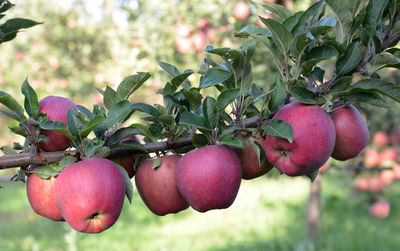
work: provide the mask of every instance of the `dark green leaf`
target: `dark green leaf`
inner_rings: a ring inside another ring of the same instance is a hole
[[[224,145],[235,148],[245,149],[246,146],[244,140],[240,138],[232,136],[231,134],[224,134],[219,137],[218,141]]]
[[[369,0],[368,6],[367,6],[366,10],[366,14],[364,18],[362,28],[362,32],[361,36],[363,44],[368,45],[371,39],[375,33],[377,26],[381,21],[382,17],[382,15],[389,1],[390,0]]]
[[[109,110],[108,116],[100,125],[96,127],[94,131],[95,131],[97,137],[101,138],[104,133],[105,132],[117,123],[120,123],[126,120],[127,118],[131,113],[133,109],[132,105],[136,105],[128,102],[129,101],[124,100],[117,103],[112,106]]]
[[[315,100],[315,96],[313,92],[305,88],[299,86],[295,86],[290,89],[290,94],[298,100],[303,103],[308,104],[315,104],[318,102]]]
[[[303,73],[305,76],[309,76],[313,67],[314,66],[321,61],[337,56],[338,54],[337,50],[333,47],[324,45],[312,48],[307,54],[305,54],[302,65]]]
[[[147,136],[149,133],[147,128],[143,126],[138,124],[134,124],[129,127],[123,128],[121,128],[114,132],[111,136],[106,142],[107,147],[108,146],[112,146],[118,144],[123,140],[131,136],[138,135],[142,135]]]
[[[294,28],[298,23],[300,19],[304,12],[301,11],[294,14],[294,15],[287,18],[282,24],[286,27],[288,31],[292,32],[292,31]]]
[[[274,84],[273,88],[275,88],[273,92],[272,92],[268,102],[268,107],[271,112],[273,112],[277,111],[279,107],[283,104],[286,98],[286,85],[280,80],[279,80]]]
[[[180,124],[184,124],[196,127],[197,128],[204,129],[208,129],[206,122],[203,117],[200,116],[192,113],[190,112],[185,112],[181,114],[179,122]]]
[[[2,146],[1,148],[0,146],[0,150],[6,155],[14,155],[18,154],[16,150],[9,146]]]
[[[164,62],[158,61],[157,61],[160,67],[169,74],[173,77],[175,77],[181,74],[176,67],[170,64]]]
[[[272,19],[266,19],[262,17],[259,17],[262,22],[268,27],[272,34],[272,38],[275,44],[279,49],[284,56],[288,52],[293,39],[292,35],[286,28],[286,27]]]
[[[40,124],[40,128],[44,130],[49,130],[61,133],[69,138],[69,139],[74,140],[75,140],[75,138],[67,128],[67,127],[64,123],[54,120],[56,121],[46,121]]]
[[[341,58],[340,57],[336,63],[336,71],[338,75],[344,75],[351,71],[352,70],[359,64],[362,59],[364,54],[363,50],[358,42],[352,42],[347,48],[345,53]]]
[[[140,143],[132,140],[127,140],[129,141],[124,141],[114,146],[117,147],[128,148],[138,150],[143,152],[147,152],[146,148]]]
[[[222,111],[233,101],[240,95],[240,90],[239,88],[235,88],[233,89],[227,89],[221,92],[221,93],[218,97],[216,103],[216,107],[217,111]]]
[[[272,119],[271,124],[264,124],[262,127],[265,132],[270,135],[281,138],[286,139],[291,143],[293,142],[293,133],[291,125],[284,121],[279,119]]]
[[[1,33],[0,34],[0,42],[4,42],[9,41],[16,37],[17,32],[21,29],[24,29],[32,27],[41,23],[32,20],[20,18],[14,18],[8,20],[0,26]]]
[[[182,90],[182,93],[190,105],[190,109],[193,111],[197,111],[201,104],[202,96],[196,88],[192,88],[189,90]]]
[[[121,98],[115,90],[108,86],[107,86],[104,92],[103,100],[104,104],[108,110],[109,109],[114,105],[112,104],[114,104],[122,100]]]
[[[81,113],[82,114],[89,120],[93,119],[95,115],[88,109],[85,107],[81,105],[76,105],[78,109]]]
[[[93,119],[91,119],[84,129],[80,131],[80,135],[82,138],[86,138],[90,133],[91,132],[99,125],[105,121],[105,117],[104,117],[100,115],[96,115]]]
[[[375,106],[382,107],[389,109],[390,109],[390,107],[388,103],[377,94],[371,93],[356,93],[345,97],[345,104],[349,104],[364,103],[370,104]]]
[[[353,21],[353,10],[354,2],[359,1],[357,0],[348,0],[344,1],[332,0],[326,0],[327,5],[331,8],[332,11],[336,18],[337,22],[336,26],[337,30],[337,41],[341,44],[349,37],[352,23]]]
[[[243,28],[238,32],[235,33],[235,36],[238,37],[247,38],[251,35],[256,35],[270,37],[271,35],[271,33],[267,30],[255,24],[249,24]]]
[[[294,14],[288,9],[281,5],[273,3],[267,1],[259,0],[255,0],[254,2],[261,4],[264,8],[280,17],[283,21]]]
[[[157,109],[150,105],[143,103],[134,103],[130,105],[130,106],[132,110],[138,110],[145,113],[149,114],[149,115],[157,117],[161,115],[159,111]]]
[[[324,70],[319,67],[314,67],[313,72],[312,70],[311,75],[313,79],[318,81],[322,84],[323,83],[323,79],[325,72]]]
[[[311,26],[311,31],[312,35],[316,37],[316,36],[324,34],[333,27],[335,27],[337,22],[336,23],[336,19],[333,17],[326,17],[315,23]]]
[[[301,16],[295,27],[293,28],[293,32],[295,36],[303,33],[307,33],[309,27],[318,20],[320,15],[324,9],[325,3],[324,1],[318,1],[309,7]]]
[[[131,205],[132,202],[133,190],[133,185],[130,179],[128,174],[124,168],[119,165],[115,163],[114,163],[119,169],[122,175],[123,175],[125,186],[125,194],[127,198]]]
[[[205,51],[209,53],[218,55],[222,57],[224,57],[226,53],[228,53],[230,50],[230,48],[220,48],[214,49],[214,47],[212,46],[207,46],[205,50]]]
[[[119,85],[117,89],[117,93],[121,100],[127,100],[132,93],[134,92],[144,84],[150,77],[150,73],[144,72],[139,72],[138,74],[132,75],[124,79]]]
[[[39,104],[38,100],[37,95],[33,88],[29,85],[28,80],[26,78],[22,85],[21,90],[22,93],[25,97],[24,102],[24,106],[26,111],[30,117],[36,117],[39,111]]]
[[[216,100],[213,98],[209,96],[207,96],[204,100],[202,106],[204,117],[206,122],[208,126],[208,128],[213,129],[217,126],[219,118],[218,118],[216,106]]]
[[[80,119],[78,117],[79,115],[74,109],[70,108],[69,109],[67,113],[67,117],[68,127],[73,136],[77,138],[80,142],[81,137],[80,134],[81,129],[83,129],[84,125]]]
[[[389,97],[393,99],[398,102],[400,102],[400,87],[396,86],[389,82],[384,81],[379,79],[366,79],[358,82],[352,85],[351,88],[353,90],[358,90],[356,89],[374,91],[380,93]]]
[[[20,135],[24,137],[27,137],[29,135],[25,128],[24,128],[20,126],[16,127],[9,127],[10,130],[14,133],[18,135]]]
[[[400,64],[400,59],[397,57],[387,52],[384,52],[374,55],[370,63],[367,68],[368,73],[373,73],[387,66],[392,67]]]
[[[256,141],[251,137],[250,138],[249,136],[248,141],[249,144],[256,153],[258,158],[259,166],[262,166],[265,161],[267,161],[267,158],[264,150],[262,146]]]
[[[290,50],[291,55],[297,60],[298,60],[303,53],[308,44],[306,39],[306,35],[304,32],[303,34],[296,35],[291,45]]]
[[[0,3],[0,13],[3,13],[8,10],[15,5],[13,4],[7,0],[1,0]]]
[[[204,146],[208,145],[208,140],[206,136],[202,134],[194,134],[192,140],[193,145],[197,148],[200,148]]]
[[[155,170],[160,167],[162,163],[162,159],[159,157],[158,157],[154,159],[153,160],[152,166],[153,170]]]
[[[47,179],[51,177],[57,176],[59,173],[59,172],[48,165],[41,165],[37,167],[32,171],[37,177],[44,179]]]
[[[312,183],[313,183],[318,175],[319,170],[317,170],[311,173],[306,175],[310,180]]]
[[[190,71],[185,71],[185,72],[173,78],[171,81],[172,84],[175,89],[175,90],[183,83],[184,83],[187,78],[195,72],[192,70],[188,70]]]
[[[12,96],[7,93],[0,91],[0,103],[1,103],[12,111],[17,113],[18,116],[22,116],[23,118],[24,110],[19,104]]]
[[[200,82],[200,88],[204,88],[212,86],[214,86],[225,81],[231,77],[232,75],[232,73],[228,71],[218,68],[211,68],[201,77]]]

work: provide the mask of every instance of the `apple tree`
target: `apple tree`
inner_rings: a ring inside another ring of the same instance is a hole
[[[259,17],[263,27],[251,23],[234,34],[242,44],[239,48],[216,48],[210,45],[205,48],[206,56],[195,71],[191,69],[180,69],[166,62],[158,61],[159,67],[171,77],[157,93],[163,97],[163,105],[131,102],[129,97],[151,77],[150,73],[142,72],[126,77],[115,90],[110,86],[98,90],[103,96],[103,104],[86,107],[64,98],[49,96],[39,101],[27,78],[21,86],[25,104],[20,104],[8,93],[0,92],[1,113],[17,121],[19,125],[9,128],[12,132],[25,137],[25,143],[1,147],[6,156],[0,157],[0,169],[19,167],[18,175],[13,179],[25,181],[27,175],[28,199],[36,212],[46,217],[65,221],[77,231],[92,233],[100,232],[112,226],[117,220],[121,211],[125,193],[129,199],[132,195],[132,185],[128,172],[132,167],[139,193],[151,211],[159,215],[178,212],[190,207],[200,212],[229,207],[234,201],[242,179],[252,179],[267,174],[272,167],[289,176],[307,176],[313,181],[317,178],[309,204],[318,206],[312,198],[318,198],[318,172],[330,156],[340,161],[355,157],[364,149],[370,138],[365,121],[356,108],[361,105],[370,105],[385,109],[390,108],[387,98],[400,103],[400,86],[380,78],[379,69],[400,66],[399,49],[395,47],[400,39],[399,21],[400,4],[395,0],[345,1],[327,0],[316,2],[304,11],[294,13],[280,5],[265,1],[255,1],[255,5],[268,11],[272,18]],[[273,83],[255,82],[253,74],[255,50],[263,48],[271,54],[279,76]],[[310,237],[317,235],[318,219],[311,220]],[[130,123],[129,118],[134,114],[142,114],[142,123]],[[131,158],[128,167],[114,159],[124,156]],[[199,82],[190,81],[190,75],[200,75]],[[48,187],[42,191],[32,190],[39,186]],[[53,209],[50,217],[43,209]],[[205,95],[211,89],[218,93]]]

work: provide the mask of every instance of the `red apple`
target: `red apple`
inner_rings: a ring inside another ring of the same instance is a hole
[[[237,2],[234,6],[233,14],[235,18],[240,19],[238,20],[243,20],[247,19],[250,14],[250,9],[248,5],[245,2],[241,1],[239,2]]]
[[[55,187],[55,199],[57,207],[68,224],[75,230],[86,233],[96,233],[104,231],[113,225],[117,220],[121,212],[124,200],[125,186],[123,175],[117,166],[111,160],[100,158],[91,158],[77,162],[68,166],[62,170],[56,180]]]
[[[184,38],[188,38],[190,35],[192,31],[189,25],[185,24],[178,24],[176,27],[176,36],[179,37]]]
[[[377,218],[386,218],[390,213],[390,205],[388,202],[384,201],[377,201],[370,206],[369,211],[370,215]]]
[[[365,152],[363,162],[365,167],[367,168],[371,168],[379,166],[380,162],[380,156],[378,152],[374,149],[370,148],[372,149],[367,149]]]
[[[355,184],[356,188],[360,191],[361,191],[365,192],[369,190],[369,181],[368,179],[363,177],[360,177],[356,179]]]
[[[134,168],[135,164],[135,160],[133,156],[134,155],[121,155],[123,156],[114,157],[109,159],[121,166],[127,171],[129,178],[132,178],[135,174],[135,170]],[[121,142],[132,141],[140,142],[138,137],[134,135],[121,140]]]
[[[28,176],[26,184],[26,189],[28,200],[33,210],[38,214],[45,217],[55,221],[62,221],[64,220],[56,205],[54,197],[54,185],[57,177],[52,177],[45,179],[40,178],[34,174]]]
[[[177,182],[178,188],[183,196],[195,210],[202,212],[214,209],[220,209],[227,208],[232,204],[235,199],[239,189],[242,175],[241,171],[240,162],[237,156],[233,150],[227,147],[218,145],[212,145],[190,151],[184,155],[178,163],[177,172]]]
[[[319,168],[319,172],[322,173],[326,172],[329,167],[329,162],[327,161],[323,166]]]
[[[67,98],[55,96],[48,96],[39,101],[39,113],[43,113],[47,114],[48,120],[54,120],[62,122],[67,124],[67,113],[69,108],[79,111],[75,105],[72,101]],[[48,152],[53,151],[62,151],[70,147],[70,142],[68,138],[62,134],[57,132],[52,131],[42,130],[41,133],[47,136],[47,140],[40,142],[39,145],[40,149]]]
[[[389,137],[385,132],[381,131],[377,131],[374,135],[373,139],[373,143],[378,146],[380,147],[384,147],[385,146],[390,142],[390,138]]]
[[[392,166],[398,159],[398,153],[396,149],[391,147],[384,150],[380,153],[380,164],[384,166]]]
[[[187,54],[192,52],[193,50],[193,44],[191,39],[189,38],[182,38],[178,37],[176,41],[176,43],[177,49],[180,54]]]
[[[395,179],[394,174],[392,170],[384,170],[380,172],[379,178],[380,178],[382,183],[386,185],[387,185],[391,184],[394,180]]]
[[[395,179],[400,179],[400,164],[398,164],[396,163],[393,167],[393,171]]]
[[[199,33],[195,33],[192,37],[192,42],[193,46],[196,51],[200,51],[204,49],[206,44],[206,37],[205,33],[201,32],[197,32]]]
[[[176,173],[177,165],[182,156],[179,155],[161,156],[162,163],[160,167],[153,169],[153,159],[147,159],[140,163],[135,176],[135,182],[138,192],[148,208],[155,214],[162,216],[171,213],[177,213],[189,207],[188,203],[182,196],[178,189],[176,178]]]
[[[378,177],[372,177],[368,179],[369,187],[369,191],[374,192],[381,192],[384,188],[384,184],[380,178]]]
[[[336,132],[336,140],[334,150],[332,154],[332,157],[338,160],[344,161],[345,160],[356,157],[365,147],[369,141],[369,133],[368,128],[362,116],[358,110],[354,106],[350,105],[345,107],[340,108],[333,113],[332,119],[334,123]]]
[[[242,168],[242,178],[248,180],[256,178],[265,174],[270,171],[274,167],[266,160],[260,167],[258,157],[256,153],[250,144],[248,140],[249,136],[245,137],[241,134],[236,137],[242,138],[245,142],[246,146],[245,149],[234,148],[233,150],[235,151],[240,161],[240,164]],[[264,139],[253,139],[257,142],[262,146],[264,146]]]
[[[217,28],[213,27],[209,27],[206,31],[207,40],[211,43],[217,43],[221,42],[222,39]]]
[[[319,106],[313,105],[306,105],[298,102],[294,102],[284,106],[274,115],[273,119],[277,119],[284,120],[292,126],[293,134],[293,142],[291,143],[285,139],[269,135],[267,136],[264,147],[269,162],[282,172],[290,176],[296,176],[308,174],[313,172],[320,168],[329,158],[333,151],[335,143],[335,128],[331,119]]]

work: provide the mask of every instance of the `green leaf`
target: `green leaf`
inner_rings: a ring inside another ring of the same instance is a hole
[[[233,101],[240,95],[240,90],[239,88],[235,88],[233,89],[227,89],[221,92],[221,93],[218,97],[216,103],[216,107],[217,111],[222,111]]]
[[[81,113],[82,114],[89,120],[92,120],[93,119],[95,115],[88,109],[85,107],[81,105],[76,105],[78,109]]]
[[[383,53],[375,54],[373,57],[370,63],[367,67],[367,71],[371,74],[387,66],[392,67],[400,64],[400,59],[397,57],[387,52],[381,52]]]
[[[157,61],[160,67],[169,74],[173,77],[175,77],[181,74],[176,67],[170,64],[164,62],[158,61]]]
[[[236,37],[247,38],[251,35],[257,35],[261,36],[270,37],[271,35],[271,33],[267,30],[255,24],[249,24],[243,28],[238,32],[234,33]]]
[[[195,72],[193,70],[189,70],[175,77],[171,80],[171,83],[175,89],[176,90],[180,85],[186,81],[187,81],[187,78]],[[190,88],[190,86],[185,86],[188,87]]]
[[[123,140],[131,136],[138,135],[142,135],[147,136],[149,133],[147,128],[143,126],[138,124],[134,124],[129,127],[119,129],[112,134],[110,138],[106,141],[105,145],[112,147],[113,146],[120,143]]]
[[[17,113],[18,116],[23,117],[24,111],[24,109],[19,104],[12,96],[5,92],[0,91],[0,103],[1,103],[12,111]]]
[[[58,132],[66,136],[71,140],[75,140],[76,139],[67,128],[67,127],[64,123],[54,120],[56,121],[46,121],[42,123],[41,123],[39,127],[44,130],[48,130]]]
[[[400,102],[400,87],[396,86],[389,82],[384,81],[379,79],[366,79],[358,82],[352,85],[351,88],[353,90],[366,90],[378,92],[391,98],[398,102]]]
[[[299,20],[293,30],[294,35],[296,35],[309,32],[308,31],[309,27],[318,20],[320,15],[324,9],[325,3],[324,1],[319,1],[309,7],[301,16]]]
[[[179,124],[184,124],[188,125],[193,126],[200,129],[208,129],[206,122],[203,117],[200,116],[192,113],[190,112],[183,112],[180,117]]]
[[[157,109],[150,105],[143,103],[134,103],[130,105],[130,108],[133,110],[138,110],[145,113],[149,114],[149,115],[157,117],[161,115],[161,114]]]
[[[318,37],[316,36],[324,34],[333,27],[335,27],[337,22],[336,23],[336,19],[333,17],[325,17],[316,23],[312,24],[311,28],[311,32],[313,36]]]
[[[275,88],[273,92],[272,92],[268,102],[268,107],[271,112],[273,112],[277,111],[279,107],[283,104],[286,98],[286,85],[280,80],[278,80],[274,85],[272,88]]]
[[[14,18],[8,20],[0,26],[1,33],[0,34],[0,42],[4,42],[9,41],[16,37],[17,32],[21,29],[24,29],[32,27],[41,23],[32,20],[20,18]]]
[[[272,119],[270,125],[266,124],[262,125],[262,129],[268,134],[273,136],[278,137],[285,139],[287,139],[291,144],[293,141],[293,133],[291,125],[285,121],[278,119]]]
[[[308,44],[306,39],[306,35],[304,32],[303,34],[296,35],[291,45],[290,50],[291,55],[297,60],[298,60],[303,53]]]
[[[104,117],[100,115],[97,115],[91,119],[84,129],[80,131],[80,137],[85,138],[99,125],[105,121],[105,117]]]
[[[127,198],[131,205],[132,202],[133,190],[133,185],[130,179],[128,174],[125,169],[121,166],[117,164],[114,161],[114,163],[118,168],[123,176],[125,185],[125,194]]]
[[[197,111],[201,104],[202,96],[199,92],[197,88],[192,88],[189,90],[182,90],[182,93],[188,102],[190,106],[190,110],[195,111]]]
[[[293,39],[292,35],[286,28],[286,27],[272,19],[266,19],[260,16],[260,20],[268,27],[272,34],[272,38],[274,42],[279,49],[282,53],[284,55],[286,55],[289,50],[291,44]]]
[[[77,158],[72,156],[65,156],[65,158],[64,156],[60,162],[59,161],[59,166],[61,166],[65,168],[66,167],[76,162],[77,162]]]
[[[263,146],[261,146],[258,142],[253,139],[253,137],[249,137],[248,140],[248,142],[249,144],[256,153],[258,158],[259,164],[259,166],[262,166],[265,161],[267,161],[267,159]]]
[[[67,117],[68,127],[73,136],[80,141],[81,139],[80,132],[82,128],[83,130],[84,125],[80,119],[78,118],[79,114],[74,110],[75,109],[69,108],[67,113]]]
[[[296,13],[292,16],[291,16],[284,20],[284,22],[282,23],[287,29],[289,31],[292,33],[294,32],[292,32],[296,25],[298,25],[299,21],[302,16],[304,12],[301,11]]]
[[[127,100],[132,93],[134,92],[144,84],[150,77],[150,73],[144,72],[139,72],[138,74],[132,75],[124,79],[119,85],[117,89],[117,93],[121,100]]]
[[[60,172],[56,170],[51,167],[52,166],[46,165],[39,165],[41,166],[37,166],[32,172],[38,177],[43,179],[47,179],[51,177],[57,176],[59,173]]]
[[[280,17],[283,21],[284,20],[293,15],[293,14],[290,10],[279,4],[272,3],[267,1],[259,0],[252,0],[262,5],[264,8]]]
[[[134,149],[139,151],[146,152],[147,152],[146,148],[141,143],[131,140],[127,140],[129,141],[124,141],[116,145],[114,145],[114,147],[118,147]]]
[[[1,147],[0,148],[0,149],[4,154],[9,155],[14,155],[18,154],[16,150],[9,146],[3,146]]]
[[[153,159],[152,168],[154,170],[158,169],[161,165],[162,163],[162,159],[160,157],[156,157],[158,158]]]
[[[1,0],[0,3],[0,13],[3,13],[8,10],[15,5],[13,4],[7,0]]]
[[[8,117],[17,121],[20,121],[20,118],[16,112],[12,111],[8,108],[4,106],[0,107],[0,115],[4,115]]]
[[[298,100],[303,103],[308,104],[315,104],[318,102],[315,100],[315,96],[313,92],[307,89],[300,86],[295,86],[290,89],[290,94]]]
[[[336,61],[336,71],[338,75],[344,75],[351,71],[359,64],[362,59],[364,54],[363,50],[360,46],[360,42],[352,42],[347,48],[344,55]]]
[[[345,104],[349,104],[364,103],[370,104],[375,106],[382,107],[389,109],[390,109],[390,107],[388,103],[377,94],[373,93],[356,93],[346,96],[345,95],[344,102]]]
[[[368,45],[371,39],[375,33],[377,26],[381,21],[383,13],[389,1],[390,0],[369,0],[369,2],[366,9],[366,14],[363,21],[361,37],[364,45]]]
[[[333,47],[325,45],[321,46],[320,46],[312,48],[303,58],[304,63],[302,63],[303,74],[308,77],[313,67],[314,66],[321,61],[337,56],[338,54],[337,50]]]
[[[205,146],[208,145],[208,140],[206,136],[202,134],[194,134],[192,138],[192,143],[196,148],[200,148]]]
[[[319,170],[317,168],[317,170],[311,173],[306,175],[310,180],[312,183],[314,182],[318,175]]]
[[[29,134],[25,128],[21,126],[17,126],[19,127],[9,127],[9,128],[11,131],[12,132],[18,135],[20,135],[24,137],[28,137]]]
[[[112,104],[114,104],[122,100],[121,98],[115,90],[108,86],[107,86],[104,92],[103,100],[104,104],[108,110],[109,109],[114,105]]]
[[[28,80],[27,78],[26,78],[22,85],[21,90],[22,94],[25,96],[24,102],[24,106],[26,111],[30,117],[36,117],[39,111],[39,104],[38,100],[37,95],[33,88],[29,85]]]
[[[202,106],[204,117],[207,124],[208,128],[213,129],[217,126],[219,120],[217,112],[216,104],[216,100],[213,98],[209,96],[207,96],[204,100]]]
[[[109,129],[113,127],[116,123],[120,123],[126,120],[127,118],[131,113],[135,104],[132,104],[125,100],[124,100],[115,104],[109,109],[108,116],[101,124],[94,129],[95,133],[98,138],[101,138],[104,133],[105,132]]]
[[[212,86],[214,86],[225,81],[231,77],[232,75],[232,73],[228,71],[218,68],[211,68],[201,77],[200,82],[200,88],[204,88]]]
[[[240,138],[232,136],[231,134],[224,134],[219,137],[218,141],[224,145],[235,148],[245,149],[246,146],[244,140]]]
[[[226,53],[228,53],[230,50],[230,48],[220,48],[214,49],[214,47],[212,46],[207,46],[205,50],[205,51],[209,53],[218,55],[222,57],[224,57]]]
[[[332,0],[326,0],[327,5],[331,8],[332,11],[336,18],[337,22],[336,26],[337,30],[337,38],[338,43],[342,44],[350,35],[351,28],[353,20],[353,10],[354,2],[359,1],[357,0],[348,0],[344,1]]]

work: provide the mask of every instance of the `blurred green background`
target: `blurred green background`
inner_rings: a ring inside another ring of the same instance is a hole
[[[321,234],[319,242],[312,244],[307,243],[306,220],[306,206],[311,183],[304,178],[290,178],[281,176],[276,172],[252,181],[243,181],[236,201],[229,209],[212,211],[202,214],[189,209],[176,215],[160,217],[153,215],[145,206],[136,192],[132,206],[126,201],[121,217],[113,227],[99,235],[84,235],[71,230],[66,223],[56,223],[36,215],[29,206],[23,183],[7,182],[16,170],[0,171],[0,238],[0,250],[229,250],[397,250],[400,245],[400,229],[396,220],[399,216],[400,181],[389,184],[380,193],[360,193],[354,187],[354,180],[358,173],[340,169],[339,166],[356,166],[362,163],[364,154],[345,164],[331,161],[331,166],[322,178],[321,221]],[[43,24],[27,30],[17,36],[16,40],[0,45],[0,90],[10,93],[22,103],[20,87],[26,76],[37,92],[40,99],[48,95],[62,95],[90,108],[95,104],[101,103],[101,96],[94,88],[116,87],[124,77],[140,71],[152,73],[152,77],[133,97],[131,102],[162,103],[161,96],[154,93],[169,79],[157,64],[157,60],[168,62],[177,66],[179,70],[189,69],[198,70],[205,53],[202,49],[207,43],[217,47],[238,47],[245,41],[234,37],[233,33],[248,24],[257,23],[257,15],[267,14],[249,2],[250,16],[242,20],[234,17],[234,5],[239,1],[217,0],[155,0],[151,1],[137,0],[70,0],[66,1],[46,0],[14,0],[15,7],[6,13],[8,18],[20,16],[44,22]],[[392,110],[379,109],[368,106],[359,107],[367,119],[372,138],[376,131],[383,131],[390,136],[400,128],[399,105],[391,102]],[[260,45],[254,59],[255,82],[266,89],[276,79],[277,74],[267,49]],[[368,213],[369,204],[383,198],[391,204],[390,217],[383,219],[372,218]],[[23,142],[6,128],[14,122],[0,116],[0,145],[11,145],[13,141]],[[312,0],[278,1],[294,11],[305,10]],[[383,78],[399,83],[400,71],[387,70],[379,72]],[[186,24],[191,30],[189,37],[182,40],[177,33],[178,24]],[[399,151],[399,144],[393,141],[388,146],[380,147],[371,142],[369,147],[380,152],[389,148]],[[186,42],[187,49],[184,53],[178,49],[179,45]],[[371,172],[360,176],[372,177],[378,175]],[[194,43],[198,43],[201,49],[193,48]],[[398,158],[387,166],[394,166]],[[193,75],[194,83],[199,76]]]

